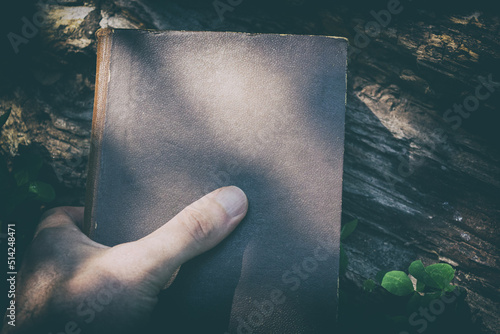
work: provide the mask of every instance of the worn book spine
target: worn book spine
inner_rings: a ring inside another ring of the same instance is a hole
[[[101,154],[101,144],[104,128],[107,105],[108,85],[110,77],[110,62],[112,38],[113,31],[110,27],[105,29],[99,29],[96,34],[98,39],[96,75],[95,93],[90,146],[90,150],[87,175],[87,181],[86,185],[87,189],[85,201],[86,201],[85,207],[83,232],[91,238],[96,227],[94,213],[94,201],[97,195],[98,190],[99,168],[99,161]]]

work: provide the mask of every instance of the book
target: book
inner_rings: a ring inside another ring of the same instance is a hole
[[[215,248],[183,265],[172,285],[161,293],[150,327],[163,333],[328,333],[335,328],[337,307],[346,85],[346,58],[347,41],[342,37],[214,32],[123,30],[106,29],[98,31],[97,77],[86,196],[85,231],[94,241],[110,246],[139,239],[166,223],[186,206],[213,190],[226,185],[239,186],[249,199],[249,212],[233,233]]]

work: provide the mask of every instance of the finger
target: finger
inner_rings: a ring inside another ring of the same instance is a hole
[[[151,234],[135,242],[120,245],[109,251],[115,255],[114,265],[118,267],[125,268],[135,268],[135,270],[126,272],[130,279],[139,281],[147,277],[151,277],[160,289],[165,284],[181,264],[213,247],[225,238],[237,225],[247,213],[248,203],[246,196],[242,190],[234,186],[229,186],[215,190],[187,207],[167,223]]]

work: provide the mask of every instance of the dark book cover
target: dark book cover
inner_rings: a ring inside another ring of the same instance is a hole
[[[162,333],[330,333],[336,325],[339,254],[346,84],[346,40],[340,37],[214,32],[119,30],[106,29],[98,32],[98,60],[85,219],[85,230],[92,239],[109,246],[138,239],[150,233],[168,221],[186,206],[211,191],[225,185],[236,185],[246,192],[249,202],[248,214],[232,234],[218,246],[182,266],[173,284],[162,292],[152,323]]]

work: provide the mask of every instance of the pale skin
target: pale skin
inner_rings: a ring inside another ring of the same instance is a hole
[[[16,327],[8,325],[9,318],[5,319],[2,333],[133,333],[144,328],[157,302],[157,296],[175,277],[177,270],[183,263],[212,248],[225,238],[245,216],[248,206],[247,198],[239,188],[232,186],[218,189],[190,205],[159,229],[138,241],[107,247],[90,240],[81,230],[83,215],[83,207],[62,207],[50,210],[44,214],[17,277],[16,312]]]

